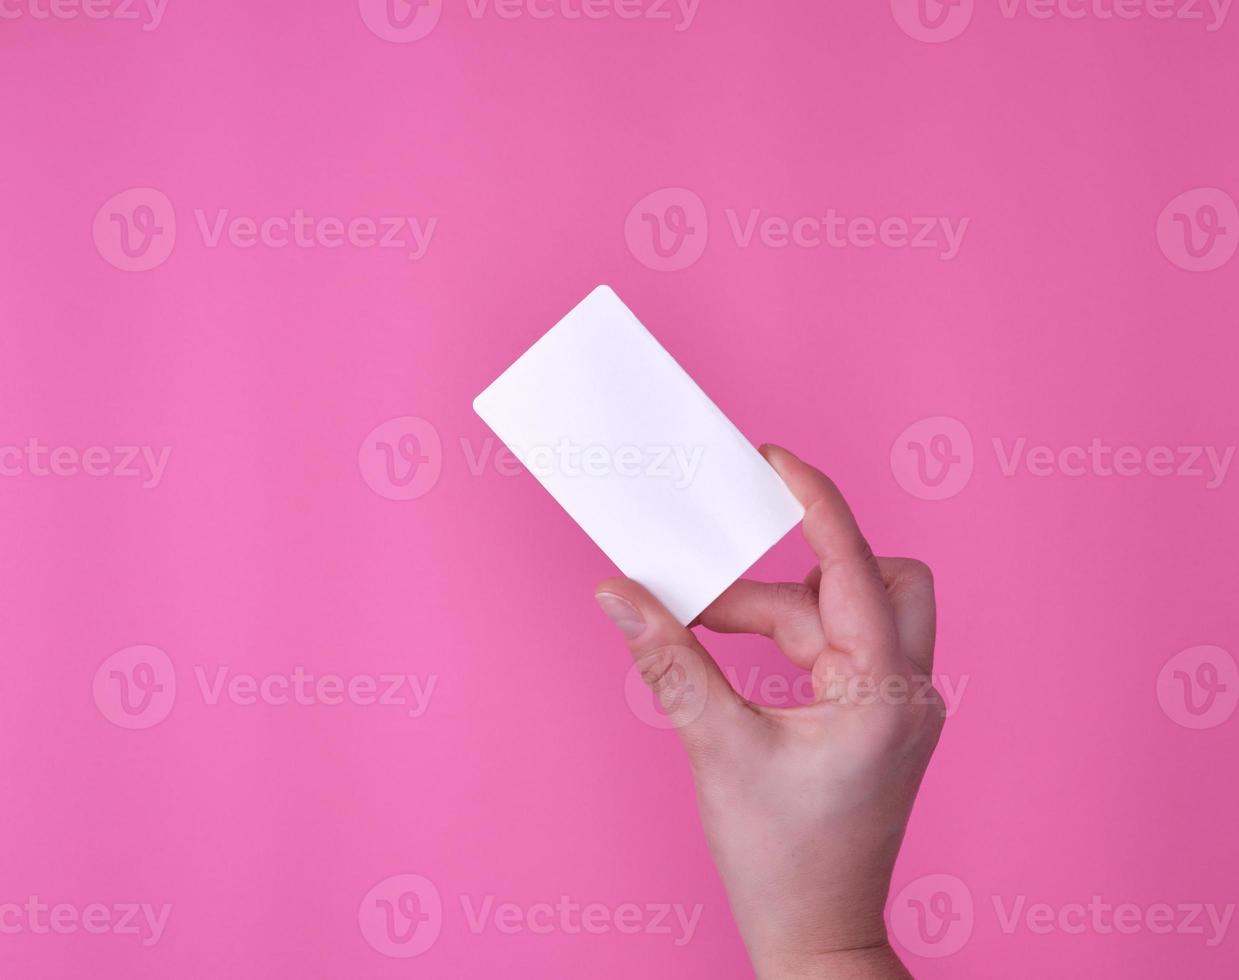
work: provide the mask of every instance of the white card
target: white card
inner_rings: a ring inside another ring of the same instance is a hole
[[[803,509],[767,462],[607,286],[599,286],[473,401],[476,412],[624,574],[646,586],[683,625],[688,623],[803,518]]]

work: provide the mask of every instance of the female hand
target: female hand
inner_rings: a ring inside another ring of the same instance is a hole
[[[920,781],[936,744],[944,719],[943,703],[929,683],[934,648],[935,612],[932,577],[926,565],[910,559],[874,557],[834,482],[787,451],[767,445],[762,452],[806,509],[802,533],[819,561],[802,584],[736,583],[700,615],[699,623],[716,632],[758,633],[772,638],[789,660],[812,673],[815,703],[786,709],[751,704],[734,691],[707,650],[638,583],[618,577],[599,586],[597,600],[625,637],[642,674],[682,738],[691,763],[702,822],[740,930],[759,977],[908,977],[887,941],[883,915],[891,874]]]

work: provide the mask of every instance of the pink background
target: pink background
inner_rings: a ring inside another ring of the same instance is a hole
[[[610,565],[530,477],[470,472],[470,454],[494,449],[470,399],[596,283],[609,282],[751,439],[784,442],[837,477],[879,553],[915,554],[935,567],[942,613],[937,671],[965,690],[922,791],[894,883],[974,905],[973,930],[950,956],[906,957],[918,977],[1233,976],[1239,926],[1210,948],[1208,934],[1004,929],[993,903],[1209,904],[1238,902],[1235,682],[1230,681],[1213,727],[1192,729],[1157,676],[1177,652],[1207,644],[1225,683],[1237,633],[1239,475],[1206,490],[1204,477],[1003,474],[992,444],[1229,447],[1237,437],[1239,259],[1205,272],[1183,269],[1159,215],[1178,194],[1205,187],[1233,250],[1230,200],[1239,194],[1239,22],[1012,16],[979,4],[957,37],[929,44],[902,30],[888,3],[702,1],[691,26],[672,20],[477,17],[453,1],[424,39],[391,43],[370,30],[356,3],[170,2],[156,30],[117,18],[37,18],[16,0],[1,25],[0,446],[172,448],[162,479],[36,475],[21,464],[0,480],[1,690],[0,903],[172,904],[158,943],[127,934],[0,932],[4,977],[743,977],[752,975],[698,828],[687,769],[673,734],[644,725],[624,698],[627,656],[590,597]],[[208,247],[193,213],[437,218],[425,255],[374,247]],[[957,257],[904,247],[740,247],[725,216],[939,216],[970,221]],[[290,675],[298,665],[311,674],[436,676],[426,713],[383,704],[210,704],[194,671]],[[530,907],[565,895],[579,903],[704,906],[690,942],[660,933],[472,932],[460,898]],[[387,958],[358,923],[363,897],[396,875],[424,876],[442,898],[441,932],[416,959]],[[630,208],[661,188],[684,188],[703,202],[709,230],[699,261],[665,272],[624,235]],[[974,471],[947,500],[910,494],[896,437],[920,419],[955,418],[973,439]],[[163,264],[141,273],[114,268],[105,201],[131,188],[156,188],[175,210],[175,243]],[[166,717],[147,728],[122,728],[95,673],[110,655],[143,644],[167,652]],[[390,418],[420,417],[429,484],[412,500],[385,500],[363,439]],[[793,676],[761,639],[709,640],[725,665]],[[762,577],[802,577],[810,556],[794,534],[760,563]],[[896,941],[910,937],[906,911],[891,910]]]

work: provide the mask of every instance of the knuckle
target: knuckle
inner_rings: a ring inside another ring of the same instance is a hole
[[[932,591],[934,584],[934,577],[931,567],[921,559],[907,559],[907,575],[910,581],[917,583]]]
[[[775,585],[774,593],[777,604],[798,612],[810,609],[816,609],[817,603],[817,596],[809,586],[803,583],[782,582]]]
[[[925,562],[919,559],[904,557],[889,560],[892,562],[885,574],[888,587],[906,593],[919,593],[932,597],[934,593],[934,577],[931,567]]]
[[[641,656],[637,662],[638,670],[644,682],[650,687],[656,691],[667,684],[669,679],[675,670],[677,662],[676,649],[664,647]]]
[[[931,748],[936,743],[946,718],[945,700],[929,681],[928,677],[911,677],[906,687],[900,687],[898,697],[885,699],[876,724],[890,749],[898,751],[919,751],[927,746]]]
[[[936,729],[940,730],[943,726],[947,717],[947,707],[945,699],[935,687],[930,686],[927,691],[927,713],[932,720]]]

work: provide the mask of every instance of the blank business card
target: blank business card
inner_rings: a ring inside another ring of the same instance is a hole
[[[624,574],[649,588],[682,624],[687,624],[803,518],[803,509],[772,468],[608,286],[599,286],[474,400],[475,411]]]

